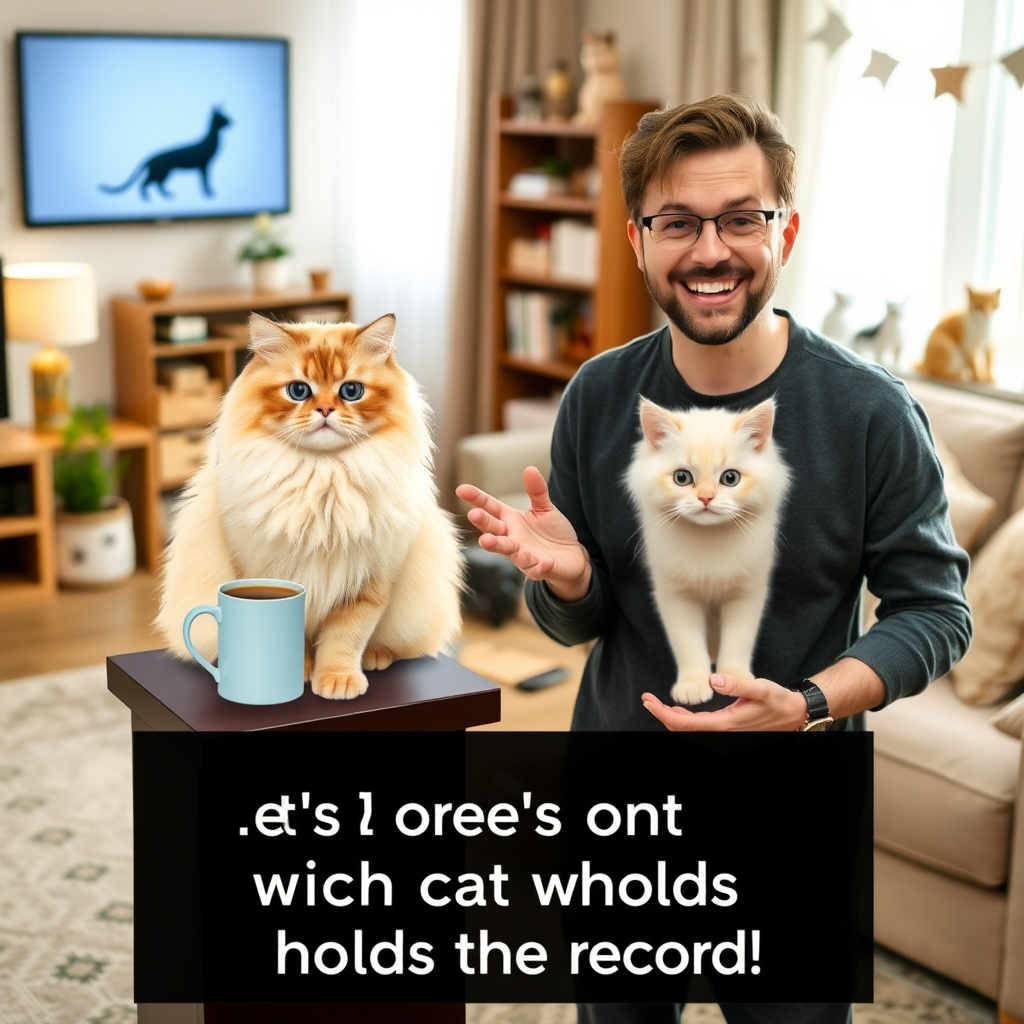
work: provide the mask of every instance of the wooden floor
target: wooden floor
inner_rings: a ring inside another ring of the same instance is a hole
[[[141,570],[125,584],[110,589],[81,591],[61,590],[53,601],[0,612],[0,682],[56,671],[102,663],[108,655],[160,648],[165,646],[151,625],[159,604],[155,577]],[[487,640],[501,647],[541,655],[568,669],[568,679],[546,690],[526,692],[509,685],[502,685],[502,721],[485,729],[532,731],[567,729],[586,654],[582,648],[565,648],[549,639],[526,616],[509,620],[498,630],[479,620],[466,618],[461,645]]]

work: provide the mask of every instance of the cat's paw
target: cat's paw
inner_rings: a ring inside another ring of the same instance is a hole
[[[709,682],[710,671],[707,675],[697,678],[679,678],[670,691],[671,699],[680,705],[693,705],[703,703],[709,700],[714,692]]]
[[[317,695],[329,699],[353,699],[363,694],[368,689],[368,682],[365,675],[359,670],[332,670],[314,669],[311,678],[312,691]]]
[[[382,647],[368,646],[363,654],[362,661],[362,668],[365,670],[383,670],[390,666],[395,660],[395,653],[388,648]]]
[[[311,680],[313,674],[315,662],[315,653],[312,647],[307,643],[304,655],[304,670],[303,679],[307,681]]]

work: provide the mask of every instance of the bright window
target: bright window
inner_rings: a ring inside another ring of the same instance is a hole
[[[965,284],[1002,287],[1001,308],[994,323],[1000,384],[1017,391],[1024,387],[1024,307],[1021,300],[1024,269],[1024,205],[1020,184],[1024,159],[1024,94],[999,59],[1024,44],[1024,5],[1008,0],[933,0],[925,7],[917,0],[849,0],[841,16],[854,35],[831,56],[828,67],[834,86],[822,127],[813,180],[799,181],[802,215],[800,285],[792,303],[809,325],[817,327],[832,304],[833,289],[854,296],[848,320],[855,329],[871,326],[884,315],[886,301],[906,300],[903,324],[906,343],[902,364],[909,367],[918,358],[937,319],[965,305]],[[936,96],[932,67],[969,64],[961,104],[950,95]],[[874,49],[899,61],[886,84],[864,76]]]

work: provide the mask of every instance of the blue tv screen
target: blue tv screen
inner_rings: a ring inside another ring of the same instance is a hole
[[[282,213],[289,210],[288,43],[285,39],[21,32],[16,34],[20,98],[23,211],[26,226],[43,226],[251,216],[259,212]]]

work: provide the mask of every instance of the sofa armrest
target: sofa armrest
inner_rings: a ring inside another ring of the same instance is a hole
[[[1021,745],[1021,759],[1014,818],[1007,898],[1006,934],[1003,952],[1003,964],[1001,986],[998,1002],[1002,1020],[1024,1022],[1024,972],[1019,968],[1024,962],[1024,741]]]
[[[534,465],[546,477],[550,470],[551,428],[534,428],[472,435],[462,438],[456,445],[456,472],[459,483],[469,483],[502,500],[510,496],[520,495],[523,491],[522,473],[527,466]]]

